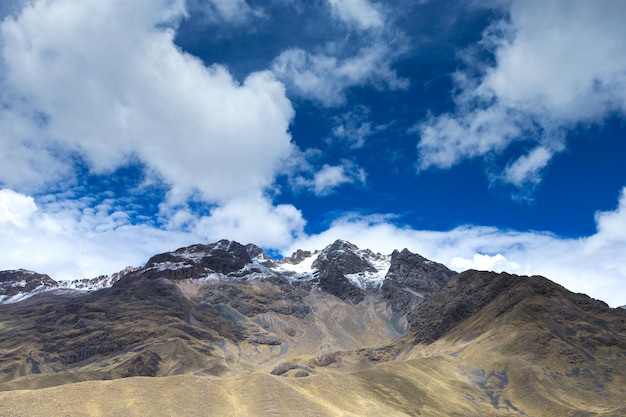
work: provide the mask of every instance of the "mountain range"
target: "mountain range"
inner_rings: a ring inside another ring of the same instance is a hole
[[[277,261],[257,246],[225,240],[206,245],[195,245],[152,256],[143,267],[131,267],[112,275],[70,282],[57,282],[45,274],[22,270],[0,271],[0,416],[166,415],[273,416],[626,416],[626,309],[614,309],[583,294],[575,294],[545,278],[472,270],[458,273],[405,249],[385,256],[340,240],[319,251],[300,251]]]

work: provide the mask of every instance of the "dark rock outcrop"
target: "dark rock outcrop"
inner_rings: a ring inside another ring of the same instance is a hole
[[[285,262],[293,264],[297,264],[301,262],[305,259],[312,256],[312,252],[298,249],[297,251],[293,253],[290,257],[285,257],[282,262]]]
[[[178,249],[174,251],[156,255],[150,258],[141,272],[145,278],[165,278],[177,280],[199,278],[209,273],[229,274],[240,270],[247,264],[252,264],[252,260],[247,247],[233,241],[222,240],[213,244],[205,245],[194,245]]]
[[[405,249],[400,252],[396,250],[392,253],[390,267],[382,287],[382,293],[384,298],[389,301],[393,312],[406,314],[422,302],[435,294],[448,283],[457,273],[449,269],[442,264],[431,261],[419,255]]]
[[[331,262],[329,262],[322,267],[318,272],[316,276],[319,281],[319,285],[320,289],[345,301],[349,301],[356,305],[365,299],[365,292],[359,288],[355,287],[343,274],[339,266]]]
[[[361,289],[353,285],[345,276],[347,274],[353,274],[363,272],[378,272],[372,264],[357,253],[358,247],[346,241],[338,240],[322,250],[312,266],[318,270],[316,276],[319,281],[319,285],[322,290],[343,300],[358,304],[365,298],[365,292]]]
[[[357,254],[359,247],[343,240],[338,240],[322,250],[312,266],[317,269],[322,271],[331,265],[342,274],[352,274],[366,271],[373,272],[377,271],[373,265],[365,259]]]

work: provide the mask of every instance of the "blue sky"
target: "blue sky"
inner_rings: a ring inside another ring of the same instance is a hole
[[[339,237],[383,253],[406,247],[458,270],[473,268],[544,275],[575,291],[587,293],[614,306],[626,304],[626,170],[623,163],[626,152],[626,8],[624,1],[498,1],[318,0],[8,0],[0,8],[0,269],[28,268],[59,279],[90,277],[142,264],[153,254],[190,244],[212,242],[222,238],[255,243],[275,253],[290,254],[295,248],[320,249]]]

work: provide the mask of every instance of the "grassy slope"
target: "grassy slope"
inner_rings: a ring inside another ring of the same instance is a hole
[[[510,415],[506,413],[494,413],[489,404],[467,401],[469,397],[481,397],[481,390],[460,379],[453,362],[441,358],[382,364],[370,369],[347,372],[324,370],[309,378],[280,377],[264,374],[257,374],[231,379],[214,379],[190,376],[158,378],[131,378],[112,381],[92,381],[33,391],[17,391],[0,393],[0,416],[144,416],[148,415],[171,416],[207,415],[214,416],[352,416],[478,416],[488,412],[492,415]]]

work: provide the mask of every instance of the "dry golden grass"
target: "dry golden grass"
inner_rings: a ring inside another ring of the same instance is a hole
[[[306,378],[272,375],[265,371],[243,372],[231,377],[202,377],[190,375],[151,378],[139,377],[105,381],[88,381],[43,389],[0,392],[0,416],[7,416],[235,416],[239,417],[314,416],[318,417],[421,416],[517,416],[555,417],[570,416],[624,416],[626,412],[623,373],[616,373],[614,380],[604,386],[602,392],[577,387],[577,380],[563,375],[560,380],[546,374],[539,363],[535,367],[522,358],[512,358],[485,345],[491,342],[482,338],[471,345],[442,341],[427,348],[419,347],[404,353],[405,358],[373,365],[354,354],[347,354],[341,362],[331,367],[315,367],[312,375]],[[513,337],[504,332],[485,337],[495,343],[503,343],[502,338]],[[432,357],[434,349],[440,352]]]

